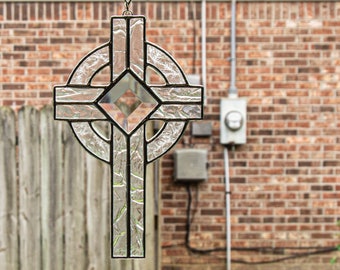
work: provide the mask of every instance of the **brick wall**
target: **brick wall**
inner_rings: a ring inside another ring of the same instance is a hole
[[[248,99],[248,143],[230,152],[232,247],[294,247],[331,246],[338,242],[335,235],[338,229],[335,225],[339,217],[340,127],[340,99],[339,68],[340,50],[339,41],[340,25],[337,18],[340,14],[340,4],[321,1],[317,3],[239,3],[237,7],[237,84],[239,95]],[[192,139],[188,136],[182,140],[183,147],[205,148],[209,150],[209,181],[193,189],[193,200],[194,204],[191,239],[192,246],[202,248],[225,247],[225,231],[223,147],[219,143],[219,103],[221,97],[226,97],[229,84],[229,66],[226,60],[229,56],[229,4],[209,4],[207,37],[208,98],[205,119],[213,124],[213,137],[205,139]],[[169,154],[163,161],[162,218],[163,245],[170,247],[162,249],[164,265],[185,265],[189,269],[188,265],[209,263],[214,269],[223,263],[224,257],[219,253],[203,256],[192,255],[180,244],[184,243],[187,197],[185,187],[173,185],[172,168],[172,158]],[[233,259],[245,259],[249,261],[269,260],[274,258],[256,253],[233,252]],[[328,262],[327,258],[318,255],[305,260],[306,268],[308,263]],[[239,269],[246,269],[242,264]]]
[[[322,1],[318,2],[282,3],[238,3],[237,10],[237,83],[239,95],[248,99],[248,143],[230,152],[232,247],[286,247],[333,246],[340,241],[336,239],[336,222],[339,218],[340,162],[340,57],[340,3]],[[65,83],[72,69],[84,55],[109,39],[109,17],[123,12],[121,3],[0,3],[0,105],[19,107],[23,105],[40,106],[51,102],[53,85]],[[208,138],[191,138],[188,131],[177,147],[189,147],[209,149],[209,181],[192,188],[192,208],[191,245],[198,248],[225,247],[225,208],[223,148],[219,143],[219,102],[222,97],[226,97],[229,84],[229,39],[230,5],[226,3],[208,3],[207,4],[207,105],[205,109],[205,121],[211,122],[214,134]],[[225,269],[225,252],[219,252],[208,255],[194,255],[185,248],[187,194],[186,187],[173,184],[173,158],[171,152],[162,159],[159,226],[161,233],[161,252],[163,269]],[[200,3],[134,3],[134,13],[147,15],[147,38],[170,52],[187,73],[199,73],[201,64],[200,49]],[[303,262],[306,270],[318,263],[328,264],[328,259],[334,254],[325,254],[287,262],[295,267]],[[283,257],[255,252],[233,252],[233,258],[253,261]],[[235,269],[261,269],[254,266],[234,265]]]

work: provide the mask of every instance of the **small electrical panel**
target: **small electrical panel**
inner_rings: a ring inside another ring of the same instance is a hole
[[[221,114],[220,115],[220,140],[221,144],[230,145],[238,145],[246,143],[246,110],[247,104],[246,99],[242,98],[227,98],[221,100],[220,109]]]
[[[175,182],[195,183],[207,180],[208,176],[208,163],[207,159],[208,151],[201,149],[177,149],[174,154],[174,163],[175,167],[174,174]]]
[[[197,122],[193,122],[192,124],[191,135],[195,137],[208,137],[212,136],[212,126],[211,122],[204,122],[201,121]]]

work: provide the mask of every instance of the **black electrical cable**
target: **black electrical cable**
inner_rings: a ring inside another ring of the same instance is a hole
[[[207,254],[213,252],[221,251],[225,251],[227,249],[224,247],[220,248],[206,249],[198,249],[190,246],[190,239],[191,223],[190,221],[192,197],[190,186],[189,183],[186,187],[187,189],[188,197],[187,212],[186,210],[187,215],[186,230],[185,241],[185,245],[189,251],[196,253],[205,254]]]
[[[259,261],[254,261],[254,262],[243,260],[230,260],[234,263],[246,264],[250,265],[259,264],[267,264],[276,263],[288,260],[300,258],[309,256],[314,255],[327,253],[335,251],[337,251],[337,249],[335,248],[324,248],[326,249],[317,250],[313,252],[299,253],[288,256],[281,258],[271,260]]]
[[[281,258],[271,260],[257,261],[235,260],[235,259],[230,261],[234,263],[253,265],[256,264],[267,264],[281,262],[287,260],[299,258],[308,256],[333,252],[339,250],[335,247],[326,247],[322,248],[318,247],[282,247],[278,248],[268,247],[253,247],[247,248],[241,247],[243,248],[232,248],[232,250],[237,251],[252,251],[264,253],[268,254],[269,253],[275,255],[280,255],[284,254],[284,250],[290,249],[301,250],[306,250],[313,249],[316,251],[312,251],[300,253],[295,253],[289,256]],[[191,218],[191,212],[192,196],[191,191],[189,183],[186,188],[188,195],[188,199],[186,212],[187,216],[186,226],[185,245],[188,250],[194,253],[201,254],[209,254],[213,252],[226,251],[226,247],[215,248],[209,249],[201,249],[195,248],[190,245]]]

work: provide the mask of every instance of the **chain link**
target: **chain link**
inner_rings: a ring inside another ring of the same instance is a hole
[[[124,10],[122,15],[133,15],[133,12],[129,9],[130,3],[131,5],[132,0],[124,0],[125,10]]]

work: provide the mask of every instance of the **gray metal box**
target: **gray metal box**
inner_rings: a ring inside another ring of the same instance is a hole
[[[204,181],[208,178],[207,167],[208,163],[207,162],[207,157],[208,151],[200,149],[177,149],[174,154],[174,161],[175,165],[174,176],[176,182],[193,182],[191,183],[197,182]]]
[[[200,120],[200,122],[193,122],[192,125],[192,136],[201,137],[208,137],[212,135],[212,124],[209,122],[203,122],[203,124]]]

